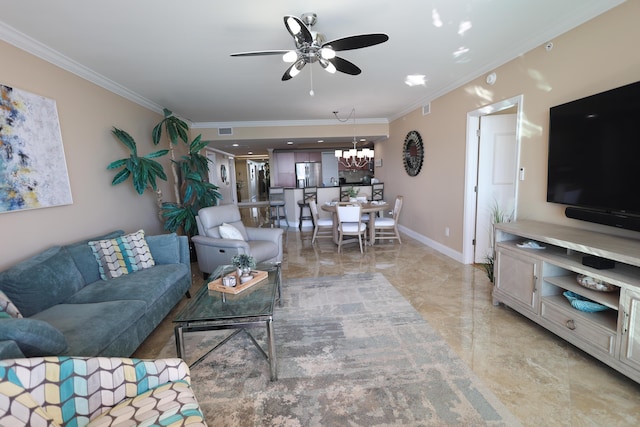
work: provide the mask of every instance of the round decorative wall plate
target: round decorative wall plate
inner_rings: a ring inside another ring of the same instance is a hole
[[[410,131],[405,138],[403,149],[403,160],[405,169],[409,176],[416,176],[420,171],[423,163],[424,153],[424,148],[421,136],[417,131]]]

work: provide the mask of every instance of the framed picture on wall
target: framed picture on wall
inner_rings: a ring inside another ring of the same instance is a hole
[[[56,104],[54,100],[4,85],[0,85],[0,160],[0,213],[21,210],[51,207],[72,204],[72,198]]]

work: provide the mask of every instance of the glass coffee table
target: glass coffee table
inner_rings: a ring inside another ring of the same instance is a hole
[[[281,273],[280,264],[262,263],[256,266],[255,270],[268,272],[268,278],[236,294],[226,293],[209,289],[207,285],[211,281],[216,280],[235,270],[234,266],[220,266],[212,273],[207,282],[173,321],[176,325],[174,329],[176,342],[177,356],[181,358],[185,355],[184,334],[190,332],[229,329],[236,330],[220,342],[203,356],[191,364],[191,368],[201,362],[207,355],[221,346],[238,333],[245,332],[270,364],[271,381],[277,380],[276,353],[273,320],[273,313],[275,302],[280,300],[281,292]],[[266,327],[267,352],[262,347],[246,329],[256,327]]]

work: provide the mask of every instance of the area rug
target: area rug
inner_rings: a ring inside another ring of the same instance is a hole
[[[277,355],[278,381],[270,381],[268,363],[245,333],[238,334],[191,369],[193,387],[209,426],[519,426],[519,422],[455,354],[434,330],[380,273],[284,280],[282,305],[276,308],[274,315]],[[191,363],[203,355],[230,331],[186,333],[187,362]],[[172,338],[164,348],[160,357],[175,357],[175,345]],[[262,328],[249,330],[264,349],[265,334]]]

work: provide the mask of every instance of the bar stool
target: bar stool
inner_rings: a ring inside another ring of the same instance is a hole
[[[373,183],[372,186],[372,200],[376,201],[383,200],[384,200],[384,183]]]
[[[309,203],[310,200],[317,200],[317,187],[305,187],[303,190],[303,199],[297,202],[300,211],[299,214],[299,231],[302,227],[303,220],[311,220],[314,227],[315,227],[314,219]],[[304,211],[305,207],[308,211],[308,215],[304,215]]]
[[[269,187],[269,213],[271,221],[276,220],[277,222],[277,227],[280,228],[280,220],[283,219],[287,222],[287,228],[289,227],[289,223],[288,223],[286,207],[284,195],[284,187]]]

